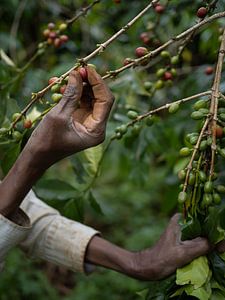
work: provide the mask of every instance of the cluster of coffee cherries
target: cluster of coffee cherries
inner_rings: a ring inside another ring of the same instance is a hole
[[[52,45],[56,48],[58,48],[62,45],[66,43],[69,39],[70,38],[66,35],[61,33],[67,29],[67,24],[65,23],[61,23],[61,24],[57,26],[53,23],[49,23],[47,27],[43,32],[43,36],[44,36],[48,45]],[[39,47],[40,49],[40,46]]]
[[[210,176],[211,158],[212,152],[211,148],[213,140],[212,137],[212,133],[209,126],[208,128],[204,133],[192,165],[192,168],[188,177],[187,186],[187,190],[183,190],[184,186],[182,182],[180,187],[182,191],[178,194],[178,202],[182,204],[187,203],[192,204],[197,203],[199,209],[205,209],[212,205],[217,205],[221,203],[221,194],[225,193],[225,186],[221,185],[219,181],[218,175],[215,171]],[[216,159],[220,156],[225,158],[225,102],[220,98],[218,112],[218,121],[216,127]],[[209,114],[209,101],[202,99],[193,104],[194,110],[191,115],[192,119],[200,121],[199,127],[202,128],[203,123]],[[180,157],[187,157],[191,155],[195,147],[199,137],[199,132],[188,133],[185,139],[186,146],[180,149]],[[187,169],[185,168],[179,171],[178,176],[183,183],[186,179]]]

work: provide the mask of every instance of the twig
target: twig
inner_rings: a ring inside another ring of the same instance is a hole
[[[85,16],[90,9],[95,5],[99,3],[102,0],[96,0],[94,1],[89,5],[87,7],[81,8],[79,12],[72,18],[68,20],[67,20],[64,22],[68,24],[68,25],[73,23],[78,20],[81,16]]]
[[[211,157],[210,174],[210,179],[212,178],[214,171],[215,156],[216,148],[216,134],[217,118],[218,104],[218,100],[221,94],[220,95],[219,87],[220,89],[221,76],[223,67],[223,63],[225,55],[225,29],[224,29],[221,42],[216,69],[214,81],[212,89],[211,101],[210,112],[211,113],[213,117],[211,125],[212,139],[212,143],[211,147],[212,153]]]
[[[225,95],[223,95],[220,91],[220,97],[224,99],[225,101]]]

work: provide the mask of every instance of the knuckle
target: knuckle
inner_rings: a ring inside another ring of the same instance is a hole
[[[73,100],[78,94],[77,88],[74,86],[68,85],[63,95],[63,98],[67,100]]]

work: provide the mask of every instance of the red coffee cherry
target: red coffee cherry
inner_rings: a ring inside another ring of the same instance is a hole
[[[159,4],[157,4],[154,9],[155,9],[155,10],[158,14],[162,14],[165,10],[165,7],[163,5]]]
[[[81,76],[83,81],[87,81],[88,79],[88,75],[87,71],[85,67],[83,67],[79,68],[80,77]]]
[[[209,68],[208,66],[205,70],[205,74],[207,75],[209,75],[213,74],[214,70],[213,68],[209,66]]]
[[[163,76],[163,78],[165,81],[170,80],[174,79],[173,78],[173,76],[171,72],[167,71],[166,71]]]
[[[62,43],[60,39],[58,38],[57,37],[54,41],[54,45],[56,48],[60,47]]]
[[[48,37],[52,39],[55,39],[57,37],[56,32],[52,31],[53,32],[50,32]]]
[[[53,77],[49,79],[48,83],[49,85],[58,80],[60,78],[56,77]]]
[[[207,14],[208,12],[207,8],[203,7],[200,7],[197,12],[197,16],[200,18],[204,18]]]
[[[61,42],[64,43],[66,43],[69,39],[70,38],[66,35],[62,35],[59,37]]]
[[[144,32],[140,34],[140,38],[144,44],[148,45],[150,42],[150,38],[148,33],[146,32]]]
[[[60,93],[63,94],[64,94],[64,93],[66,89],[66,85],[64,85],[60,87]]]
[[[148,52],[147,48],[143,47],[140,47],[136,48],[135,52],[136,56],[140,58],[141,57],[147,54]]]
[[[32,127],[32,121],[29,119],[25,119],[23,125],[24,128],[28,129]]]

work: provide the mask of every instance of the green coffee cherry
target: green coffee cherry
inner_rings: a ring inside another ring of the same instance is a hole
[[[179,154],[180,152],[180,156],[185,157],[190,155],[191,151],[188,147],[183,147],[182,149],[181,147]]]
[[[149,81],[145,81],[147,82],[144,82],[144,88],[148,91],[152,89],[153,85],[153,83]]]
[[[210,146],[212,145],[212,137],[208,137],[207,140],[207,145]]]
[[[201,151],[207,150],[206,149],[208,145],[207,146],[207,142],[208,141],[204,140],[202,142],[201,140],[200,146],[201,147],[199,147]]]
[[[225,113],[223,113],[219,115],[219,118],[223,121],[225,121]]]
[[[178,198],[178,202],[181,204],[185,203],[185,202],[187,199],[187,193],[182,191],[182,192],[179,193]]]
[[[206,115],[209,113],[209,109],[205,108],[200,108],[198,111],[203,114]]]
[[[56,103],[60,101],[62,97],[62,94],[58,93],[54,93],[54,95],[53,93],[51,97],[52,99],[55,103]]]
[[[184,170],[180,170],[178,173],[178,177],[180,180],[184,180],[186,176],[186,171]]]
[[[154,117],[152,116],[148,116],[146,119],[145,124],[146,122],[146,125],[150,127],[151,126],[154,124]]]
[[[203,199],[202,204],[204,206],[208,206],[212,204],[213,199],[211,194],[204,193],[206,194],[203,195]]]
[[[122,125],[118,127],[117,127],[115,131],[121,133],[121,134],[125,134],[127,131],[127,126],[126,125]]]
[[[218,109],[218,113],[221,114],[225,113],[225,107],[220,108]]]
[[[180,190],[183,190],[184,184],[180,184],[179,187]]]
[[[164,82],[162,80],[158,80],[155,84],[155,89],[158,89],[156,90],[161,89],[164,87]]]
[[[192,171],[189,175],[188,184],[190,185],[194,185],[195,181],[195,175]]]
[[[13,122],[16,121],[20,116],[21,118],[21,114],[19,113],[14,113],[12,116],[12,120]]]
[[[199,171],[199,178],[201,182],[206,182],[207,178],[207,177],[204,171]]]
[[[217,193],[213,193],[213,202],[218,205],[219,204],[221,203],[221,196]]]
[[[4,135],[8,133],[8,129],[4,127],[3,127],[1,128],[0,129],[0,135]]]
[[[179,63],[179,56],[178,55],[176,56],[171,57],[171,64],[175,65]]]
[[[218,175],[215,171],[212,175],[212,180],[215,181],[218,177]]]
[[[122,134],[119,132],[117,132],[116,135],[116,139],[118,139],[118,140],[122,138]]]
[[[136,119],[138,117],[138,113],[135,111],[130,110],[130,111],[127,112],[127,117],[130,119]]]
[[[134,136],[140,135],[139,134],[141,130],[141,126],[138,125],[134,125],[131,131],[131,134]]]
[[[225,186],[223,185],[218,185],[217,184],[216,189],[219,193],[225,193]]]
[[[170,57],[170,53],[167,51],[163,51],[160,53],[161,57],[165,58],[169,58]]]
[[[191,146],[192,145],[195,145],[197,143],[198,137],[199,136],[191,136],[189,141],[190,141]]]
[[[195,120],[199,120],[203,118],[204,118],[204,114],[202,114],[202,113],[198,111],[194,111],[193,113],[192,111],[191,118]]]
[[[172,73],[173,77],[176,77],[177,75],[177,70],[175,68],[171,68],[170,72]]]
[[[59,25],[59,30],[62,31],[63,31],[67,29],[67,24],[65,23],[63,23]]]
[[[20,141],[22,137],[22,134],[18,131],[14,131],[12,134],[13,139],[17,140],[15,141]]]
[[[175,103],[171,104],[171,105],[168,110],[169,112],[169,113],[173,114],[177,112],[179,109],[179,104],[178,103]]]
[[[56,93],[60,91],[60,85],[58,84],[56,84],[51,87],[51,92]]]
[[[204,192],[207,193],[212,193],[213,189],[213,183],[210,181],[206,181],[208,182],[205,182],[204,188]]]
[[[196,102],[193,106],[194,109],[197,110],[201,109],[202,108],[206,108],[207,106],[207,101],[205,100],[200,100]]]
[[[166,70],[162,68],[161,68],[157,70],[156,75],[156,76],[160,78],[161,77],[163,76]]]

